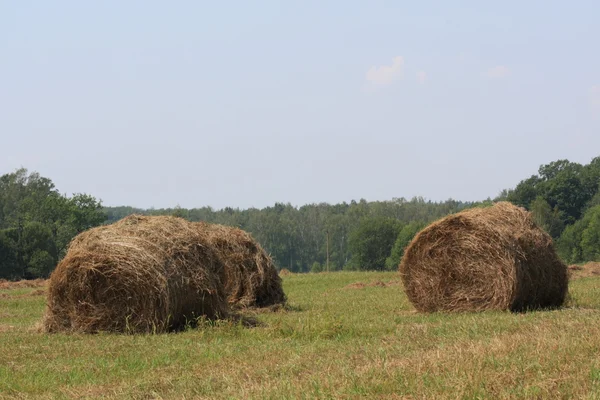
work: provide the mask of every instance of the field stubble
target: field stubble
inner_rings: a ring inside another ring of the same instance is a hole
[[[567,307],[560,310],[523,313],[497,312],[447,314],[417,314],[409,303],[395,273],[341,272],[284,276],[284,287],[289,299],[289,307],[275,312],[248,311],[247,315],[263,322],[258,328],[247,328],[233,322],[204,323],[198,328],[175,334],[145,335],[104,334],[88,335],[41,334],[35,328],[43,313],[45,301],[41,287],[8,287],[0,290],[0,398],[286,398],[545,398],[600,398],[600,277],[587,277],[573,280]]]

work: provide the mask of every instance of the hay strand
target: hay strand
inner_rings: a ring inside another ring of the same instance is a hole
[[[285,303],[286,299],[282,286],[282,282],[271,258],[255,239],[247,232],[237,228],[223,225],[200,222],[196,225],[202,234],[206,235],[210,243],[219,257],[224,267],[224,287],[229,305],[235,308],[256,307],[266,307]]]

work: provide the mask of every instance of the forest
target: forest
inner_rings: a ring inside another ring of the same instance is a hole
[[[71,239],[80,232],[95,226],[111,223],[133,213],[149,215],[174,215],[193,221],[204,221],[239,227],[250,232],[273,257],[279,269],[287,269],[293,272],[314,272],[343,270],[395,270],[406,246],[418,231],[436,219],[472,207],[481,207],[503,199],[531,210],[536,222],[553,237],[557,250],[566,263],[600,261],[600,157],[596,157],[588,164],[584,165],[566,160],[559,160],[540,166],[537,174],[522,180],[513,188],[503,190],[498,196],[480,201],[459,201],[451,199],[441,202],[434,202],[418,197],[369,202],[363,199],[335,204],[320,203],[300,206],[280,203],[261,209],[226,208],[218,210],[207,207],[188,209],[178,207],[163,209],[141,209],[128,206],[104,207],[94,195],[81,193],[69,196],[59,192],[50,179],[22,168],[0,177],[0,278],[12,280],[46,278],[65,254]]]

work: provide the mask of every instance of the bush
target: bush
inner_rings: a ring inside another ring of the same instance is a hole
[[[415,221],[403,227],[398,236],[395,242],[391,252],[390,256],[386,259],[385,266],[387,270],[393,270],[397,269],[400,263],[404,253],[405,249],[419,231],[425,227],[425,223]]]
[[[557,250],[562,259],[569,263],[578,263],[588,261],[595,261],[600,259],[600,205],[589,208],[582,218],[573,224],[566,227],[557,242]]]
[[[314,273],[322,272],[323,270],[323,269],[322,265],[318,262],[314,262],[311,267],[311,272]]]

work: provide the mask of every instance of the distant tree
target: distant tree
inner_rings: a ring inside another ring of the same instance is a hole
[[[560,174],[565,171],[571,169],[576,165],[580,164],[572,163],[568,160],[564,159],[551,162],[549,164],[541,165],[538,170],[538,174],[542,181],[548,181],[556,178]]]
[[[106,216],[103,210],[102,203],[92,196],[78,193],[73,195],[69,200],[71,219],[72,224],[77,233],[81,232],[101,224],[106,220]]]
[[[593,207],[600,205],[600,191],[598,191],[588,202],[584,208],[584,211],[586,211]]]
[[[31,277],[48,277],[50,273],[56,265],[53,258],[48,251],[36,249],[30,256],[28,261],[26,278]]]
[[[598,251],[600,244],[598,237],[600,233],[598,229],[598,221],[600,218],[600,204],[587,210],[583,217],[573,224],[566,227],[562,233],[556,244],[557,250],[562,259],[570,263],[575,263],[596,260]]]
[[[401,223],[396,220],[388,218],[369,218],[362,221],[356,230],[351,232],[349,239],[349,248],[352,255],[351,262],[355,269],[360,270],[385,270],[386,258],[388,257],[402,227]]]
[[[585,210],[587,205],[597,191],[600,177],[600,162],[595,159],[592,164],[585,166],[565,160],[558,160],[539,167],[538,174],[520,182],[513,191],[508,194],[507,199],[515,204],[530,209],[531,205],[544,206],[538,199],[542,198],[559,217],[561,224],[550,227],[553,232],[553,237],[558,237],[561,232],[556,231],[560,226],[565,227],[577,221]]]
[[[504,201],[508,201],[510,196],[511,196],[513,190],[511,189],[503,189],[494,199],[495,202]]]
[[[404,226],[399,233],[391,251],[390,256],[386,259],[385,266],[386,270],[396,270],[398,267],[404,254],[405,249],[412,240],[417,233],[425,227],[425,223],[421,222],[413,222]]]
[[[178,205],[172,210],[171,215],[173,216],[183,218],[189,218],[189,214],[188,210],[182,208],[182,207]]]
[[[318,262],[314,262],[311,267],[311,272],[315,273],[322,272],[323,270],[323,266]]]
[[[585,230],[583,230],[581,238],[581,246],[582,256],[585,261],[600,261],[600,209],[596,208],[591,214],[590,219]]]
[[[547,201],[551,208],[558,209],[562,220],[565,225],[573,223],[580,217],[584,207],[593,195],[585,186],[583,178],[583,169],[581,165],[576,163],[569,163],[568,165],[566,160],[561,160],[564,162],[560,165],[560,169],[553,169],[549,176],[551,177],[544,180],[539,186],[540,195]]]
[[[558,238],[563,230],[564,226],[559,214],[558,208],[556,206],[553,210],[543,197],[539,196],[531,203],[530,208],[533,218],[537,225],[543,229],[554,238]]]
[[[582,226],[584,225],[581,219],[574,224],[567,226],[563,231],[560,237],[556,242],[556,248],[559,255],[566,263],[577,263],[583,261],[583,258],[581,246],[581,239],[583,230]]]
[[[21,264],[23,268],[23,277],[28,279],[48,276],[55,264],[55,259],[51,256],[54,246],[51,230],[47,225],[37,221],[33,221],[27,223],[24,227],[21,237],[20,250]]]
[[[588,164],[584,166],[582,181],[585,188],[589,197],[594,197],[594,195],[598,193],[600,188],[600,156],[595,158]]]
[[[149,215],[178,215],[193,221],[203,221],[239,227],[250,232],[272,256],[280,268],[286,268],[295,272],[305,272],[310,271],[314,262],[319,262],[325,270],[329,245],[329,271],[338,270],[342,268],[351,268],[349,242],[350,232],[356,230],[363,220],[371,218],[380,218],[398,220],[402,225],[415,221],[427,222],[472,206],[476,203],[462,202],[450,199],[443,202],[432,202],[419,197],[409,200],[398,198],[389,201],[368,202],[363,199],[346,203],[332,204],[320,203],[295,207],[289,204],[278,203],[273,206],[260,209],[253,208],[245,210],[229,207],[219,210],[206,207],[191,209],[177,208],[143,210],[130,207],[107,207],[103,209],[109,223],[113,222],[133,213]]]
[[[0,279],[16,279],[22,276],[22,270],[18,262],[17,255],[17,243],[9,236],[5,230],[0,230]]]
[[[539,195],[537,186],[540,182],[540,178],[534,175],[529,178],[522,181],[518,184],[514,190],[507,194],[507,200],[514,204],[524,208],[528,208],[531,204]]]
[[[75,194],[71,199],[60,194],[50,179],[41,176],[35,172],[29,173],[26,169],[22,168],[12,173],[0,176],[0,230],[2,234],[0,240],[0,275],[12,279],[46,277],[63,256],[69,242],[77,233],[103,223],[105,219],[100,202],[93,197],[85,194]]]

